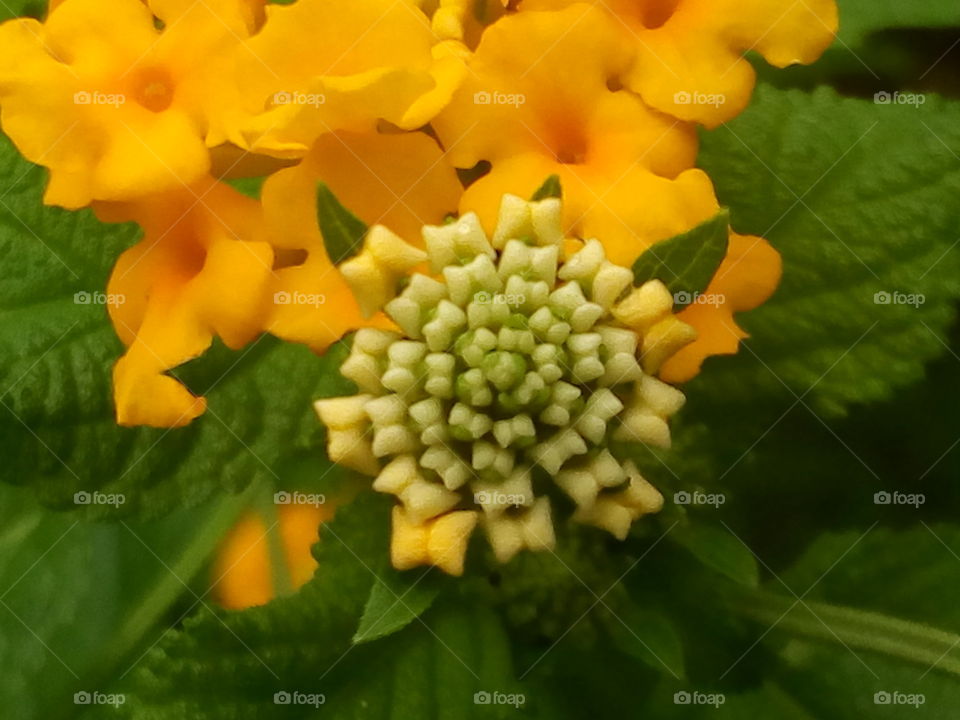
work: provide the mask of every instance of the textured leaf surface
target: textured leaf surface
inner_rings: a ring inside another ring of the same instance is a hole
[[[397,632],[412,622],[430,607],[439,594],[441,587],[440,580],[432,570],[423,570],[400,573],[388,567],[383,569],[378,574],[380,581],[374,584],[369,596],[357,631],[353,639],[354,644],[368,642]]]
[[[71,213],[41,206],[42,171],[19,159],[8,141],[0,140],[0,241],[2,265],[18,271],[5,273],[0,285],[0,446],[4,459],[0,479],[10,483],[32,485],[46,504],[72,508],[74,492],[99,490],[127,496],[121,512],[158,515],[172,508],[197,504],[219,489],[235,493],[257,479],[287,485],[292,466],[301,465],[318,478],[330,468],[323,463],[321,431],[310,404],[314,398],[346,391],[350,388],[335,371],[345,349],[336,345],[321,360],[306,348],[263,337],[237,353],[217,344],[205,356],[177,371],[195,393],[208,394],[209,411],[186,429],[118,428],[113,417],[111,367],[122,351],[102,304],[75,302],[75,293],[102,294],[114,259],[137,238],[135,226],[102,225],[87,211]],[[87,513],[116,517],[118,512],[108,507],[88,505]]]
[[[484,690],[506,692],[510,666],[507,640],[495,614],[466,600],[452,600],[438,606],[398,633],[377,642],[353,645],[350,638],[364,610],[364,600],[378,579],[374,570],[387,554],[390,500],[370,493],[338,511],[335,520],[323,526],[317,556],[321,570],[297,595],[277,600],[267,606],[237,613],[203,613],[190,619],[183,631],[171,632],[132,675],[131,696],[125,709],[133,718],[254,719],[289,713],[295,717],[373,718],[458,718],[489,717],[491,708],[474,705],[473,694]],[[275,693],[324,695],[323,707],[275,707]]]
[[[728,251],[729,213],[724,210],[711,219],[682,234],[655,244],[644,252],[633,265],[636,286],[652,279],[658,279],[665,283],[675,298],[675,306],[680,308],[692,302],[696,294],[704,291]]]
[[[960,189],[960,106],[932,97],[920,108],[899,105],[879,106],[864,100],[844,99],[824,87],[811,95],[761,86],[752,107],[728,126],[705,135],[701,161],[715,181],[721,202],[730,207],[735,230],[765,236],[782,253],[785,271],[782,284],[770,301],[740,319],[753,337],[743,352],[757,359],[747,364],[708,360],[702,373],[711,379],[691,392],[726,393],[736,389],[753,397],[790,391],[822,413],[841,413],[849,403],[888,398],[892,388],[921,379],[925,363],[945,350],[943,336],[954,316],[953,302],[960,293],[960,215],[956,202]]]

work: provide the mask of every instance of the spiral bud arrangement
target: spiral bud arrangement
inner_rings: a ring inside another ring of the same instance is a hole
[[[663,496],[628,462],[621,462],[609,451],[610,440],[669,446],[668,418],[684,404],[683,393],[653,377],[661,362],[693,338],[693,331],[672,314],[672,296],[656,279],[634,288],[632,271],[607,261],[601,242],[569,240],[561,232],[559,198],[532,202],[505,195],[496,229],[490,240],[472,212],[445,226],[423,228],[426,253],[410,246],[381,226],[370,229],[363,251],[340,268],[359,294],[375,297],[399,330],[364,329],[357,332],[341,373],[358,385],[360,395],[320,400],[315,406],[327,430],[330,459],[376,477],[373,488],[399,498],[393,519],[392,560],[398,569],[431,563],[452,574],[461,574],[467,541],[480,520],[498,560],[505,563],[520,550],[552,550],[555,540],[549,497],[534,490],[555,483],[575,504],[574,520],[599,526],[624,539],[634,519],[660,509]],[[392,300],[400,276],[429,261],[429,272],[415,273]]]

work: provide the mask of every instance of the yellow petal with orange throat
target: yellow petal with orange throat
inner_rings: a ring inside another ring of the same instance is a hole
[[[101,218],[114,221],[137,220],[146,231],[143,240],[119,257],[108,286],[108,295],[117,301],[108,307],[117,332],[128,348],[114,369],[117,421],[124,425],[178,426],[186,424],[203,411],[204,405],[166,372],[203,352],[217,335],[230,347],[239,349],[263,329],[269,309],[268,293],[274,250],[260,239],[263,233],[258,204],[226,186],[214,183],[136,203],[97,205]]]
[[[219,104],[212,100],[227,49],[238,43],[245,25],[225,10],[219,15],[200,3],[183,20],[158,31],[151,9],[138,0],[112,0],[108,9],[98,0],[66,0],[54,7],[45,23],[19,18],[0,25],[0,102],[3,128],[26,158],[50,169],[50,180],[44,201],[73,209],[97,200],[126,201],[199,182],[210,166],[205,144],[211,113],[219,113]]]
[[[235,71],[240,92],[234,112],[233,129],[227,133],[233,141],[255,150],[287,157],[302,157],[320,134],[342,130],[372,131],[381,118],[407,130],[426,124],[447,101],[465,73],[462,61],[453,53],[433,52],[437,39],[431,31],[428,17],[411,3],[391,0],[354,0],[346,4],[320,0],[301,0],[290,5],[268,5],[265,27],[235,54]]]
[[[640,94],[647,103],[682,120],[698,122],[713,127],[737,115],[748,104],[755,82],[755,73],[743,54],[754,50],[779,68],[796,63],[812,63],[832,43],[838,26],[836,0],[611,0],[597,4],[619,21],[623,35],[633,47],[635,59],[630,70],[622,79],[625,85]],[[523,0],[520,10],[533,11],[556,10],[573,5],[577,0]]]
[[[276,269],[271,292],[276,299],[267,325],[270,332],[282,338],[305,343],[320,352],[351,330],[366,326],[385,327],[391,326],[381,314],[366,319],[351,289],[338,268],[330,260],[318,225],[317,184],[324,181],[339,201],[369,226],[383,225],[412,245],[422,246],[421,227],[426,223],[441,223],[447,214],[455,211],[462,191],[454,169],[447,163],[435,141],[425,134],[336,133],[322,136],[299,165],[276,173],[267,180],[261,193],[273,245],[278,248],[278,258],[289,258]]]

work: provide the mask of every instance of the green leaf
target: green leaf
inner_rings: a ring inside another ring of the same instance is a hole
[[[373,570],[388,553],[390,500],[374,493],[365,493],[338,510],[333,520],[323,524],[315,553],[321,570],[294,595],[279,598],[264,606],[234,613],[205,607],[185,621],[181,629],[170,630],[164,639],[140,661],[119,687],[130,694],[124,710],[138,718],[191,718],[198,720],[260,718],[276,713],[273,698],[276,692],[325,693],[331,689],[319,679],[352,659],[357,649],[352,647],[351,636],[361,616],[364,602],[377,578]]]
[[[685,675],[684,659],[682,645],[670,619],[663,611],[648,603],[635,603],[631,602],[618,608],[615,615],[611,614],[604,618],[606,629],[613,644],[623,652],[643,662],[655,671],[679,678]]]
[[[953,632],[960,632],[960,606],[941,590],[946,579],[960,579],[960,526],[942,523],[922,523],[906,530],[876,527],[828,533],[818,538],[790,568],[781,575],[785,583],[799,594],[812,586],[810,597],[835,604],[855,606],[920,622],[934,622]],[[890,507],[911,519],[919,511],[910,505],[876,506],[868,494],[862,501],[879,511]],[[768,588],[781,593],[784,588],[777,583]],[[835,562],[835,569],[815,582]]]
[[[39,0],[9,0],[9,2],[0,3],[0,23],[11,18],[25,16],[37,18],[43,18],[46,12],[46,4]]]
[[[248,196],[255,199],[259,199],[264,181],[266,180],[266,176],[257,176],[255,177],[249,177],[229,179],[226,182],[235,189]]]
[[[394,718],[422,718],[426,720],[515,717],[518,709],[527,705],[528,699],[514,684],[508,637],[499,617],[489,608],[468,600],[450,600],[440,603],[425,616],[423,625],[416,623],[386,640],[361,646],[326,678],[327,696],[322,716],[335,719],[364,718],[390,720]],[[494,692],[505,700],[512,697],[515,704],[492,704]]]
[[[375,583],[370,592],[359,627],[353,638],[353,642],[358,644],[372,641],[397,632],[422,615],[433,603],[440,591],[441,585],[435,572],[431,570],[416,572],[412,571],[401,573],[385,567],[379,574],[379,582]]]
[[[694,522],[683,526],[678,525],[669,536],[676,542],[685,548],[705,565],[740,584],[751,587],[757,586],[759,582],[759,574],[756,559],[747,547],[730,531],[716,526]]]
[[[717,215],[683,234],[658,242],[643,252],[633,265],[636,286],[653,279],[661,279],[675,297],[675,305],[682,307],[693,301],[696,295],[704,291],[715,274],[727,251],[730,220],[728,210],[721,210]]]
[[[337,718],[410,718],[489,717],[495,708],[474,706],[473,694],[480,691],[510,692],[511,661],[505,632],[493,611],[471,597],[445,598],[416,622],[380,641],[352,644],[351,635],[364,610],[364,600],[379,580],[374,570],[388,554],[390,499],[367,492],[340,509],[332,521],[323,525],[316,552],[320,570],[296,595],[275,600],[268,605],[240,612],[204,611],[186,621],[182,630],[172,630],[119,687],[129,694],[123,711],[133,718],[212,720],[252,720],[279,715],[273,699],[276,693],[324,694],[320,716]],[[302,717],[313,717],[314,707],[297,707]]]
[[[73,692],[103,690],[110,679],[124,672],[141,652],[156,640],[165,616],[181,596],[187,595],[187,607],[196,600],[185,584],[197,575],[247,499],[243,496],[224,497],[194,509],[174,513],[160,521],[119,525],[92,524],[42,509],[21,489],[0,486],[0,664],[5,668],[0,678],[0,703],[8,720],[51,720],[72,716],[79,710],[72,702]]]
[[[872,527],[840,533],[828,533],[813,543],[794,565],[781,574],[782,582],[770,581],[767,593],[734,604],[735,609],[758,622],[757,635],[764,634],[764,643],[776,649],[783,664],[770,675],[815,717],[893,716],[944,718],[960,701],[960,685],[955,678],[960,669],[960,608],[943,588],[960,574],[956,553],[960,550],[960,529],[955,525],[923,523],[906,531]],[[925,702],[917,707],[905,705],[877,708],[874,693],[922,694]]]
[[[318,223],[328,255],[334,264],[339,264],[353,256],[361,250],[368,228],[366,224],[341,204],[326,183],[318,182],[316,194]]]
[[[550,198],[562,198],[562,191],[560,179],[558,175],[554,174],[549,176],[541,186],[535,191],[531,197],[531,201],[538,201]]]
[[[861,44],[869,34],[883,30],[901,28],[947,28],[960,26],[960,7],[952,0],[927,0],[921,3],[906,3],[895,0],[840,0],[840,27],[839,38],[842,43],[855,48]]]
[[[958,225],[955,203],[960,191],[960,106],[929,95],[921,107],[901,105],[878,106],[868,101],[843,98],[825,87],[811,94],[760,86],[749,110],[728,125],[705,135],[700,161],[716,183],[719,199],[733,211],[738,231],[766,237],[783,255],[784,276],[780,288],[766,304],[739,319],[752,337],[735,362],[709,359],[702,374],[710,377],[691,394],[762,397],[798,397],[820,414],[841,414],[849,403],[887,398],[894,388],[921,379],[925,363],[945,350],[943,336],[954,317],[953,301],[960,295],[960,253],[956,252]]]
[[[208,396],[209,410],[188,427],[177,430],[117,427],[114,417],[111,368],[123,351],[102,304],[75,302],[75,293],[103,293],[114,261],[138,236],[135,225],[101,225],[89,211],[70,212],[42,206],[43,170],[21,160],[7,140],[0,137],[0,185],[6,189],[0,204],[0,253],[7,271],[0,285],[0,450],[4,457],[0,481],[32,487],[44,503],[62,509],[75,509],[74,493],[95,490],[126,495],[123,506],[86,505],[82,511],[89,516],[160,515],[174,508],[196,505],[215,493],[239,491],[258,480],[291,489],[287,478],[297,466],[311,467],[313,477],[339,477],[323,457],[323,433],[310,404],[314,398],[351,391],[335,370],[347,349],[337,344],[320,359],[307,348],[264,337],[235,353],[217,343],[202,357],[177,371],[193,391]]]

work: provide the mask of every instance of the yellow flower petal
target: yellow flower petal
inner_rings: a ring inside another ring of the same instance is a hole
[[[439,223],[450,212],[456,209],[461,188],[454,171],[445,161],[434,140],[421,133],[383,135],[342,133],[323,135],[299,165],[273,174],[263,186],[262,197],[273,243],[281,257],[291,257],[290,265],[277,268],[271,292],[283,302],[274,304],[267,326],[270,332],[285,339],[305,343],[320,352],[351,330],[368,326],[391,327],[382,315],[366,320],[344,277],[329,259],[318,226],[316,204],[316,182],[323,180],[342,204],[370,226],[382,224],[413,245],[423,247],[419,231],[424,223]]]
[[[129,347],[114,369],[117,421],[123,425],[181,426],[203,412],[203,400],[193,397],[180,383],[163,373],[204,352],[216,334],[230,347],[238,348],[250,341],[264,327],[269,306],[268,293],[274,250],[262,240],[262,221],[257,203],[226,186],[209,181],[188,191],[174,192],[136,203],[98,205],[101,218],[112,221],[136,221],[144,228],[145,238],[120,256],[108,283],[108,292],[124,301],[108,306],[119,336]]]
[[[162,32],[155,29],[153,13],[140,0],[113,0],[105,17],[103,3],[93,0],[66,0],[54,9],[44,24],[28,19],[12,20],[0,26],[0,102],[4,129],[27,159],[50,168],[51,178],[44,201],[75,209],[94,200],[127,200],[192,184],[208,172],[209,158],[205,145],[210,112],[216,111],[214,81],[219,79],[224,50],[236,44],[247,28],[230,2],[222,1],[216,13],[200,2]]]
[[[736,115],[748,104],[755,82],[755,73],[743,53],[754,49],[777,67],[814,61],[832,42],[838,26],[838,15],[835,0],[607,0],[599,5],[619,20],[624,36],[630,38],[637,59],[623,79],[625,85],[640,94],[649,105],[684,120],[698,122],[712,128]],[[523,0],[521,10],[554,10],[575,4],[576,0]]]
[[[667,360],[661,370],[660,377],[671,383],[685,382],[697,374],[705,358],[712,355],[732,354],[737,352],[739,341],[748,335],[734,322],[733,313],[752,309],[760,305],[770,297],[779,283],[782,265],[779,253],[765,239],[731,233],[729,252],[703,295],[707,298],[716,298],[717,302],[693,303],[676,316],[698,332],[698,339]]]
[[[464,73],[463,62],[449,52],[434,53],[435,36],[430,30],[428,18],[412,3],[389,0],[355,0],[349,3],[335,3],[324,0],[301,0],[289,5],[272,5],[267,8],[267,22],[261,31],[235,53],[235,71],[239,94],[225,137],[255,150],[287,157],[304,156],[318,135],[341,130],[372,131],[381,118],[408,130],[424,125],[447,101]]]
[[[252,510],[245,513],[231,529],[217,550],[212,569],[213,593],[216,602],[227,609],[238,610],[265,604],[276,597],[275,575],[283,571],[289,576],[290,590],[297,590],[312,577],[317,565],[310,548],[318,541],[318,527],[332,516],[331,510],[326,506],[292,504],[277,506],[276,528],[284,563],[284,568],[275,568],[272,561],[270,531],[263,515]]]

